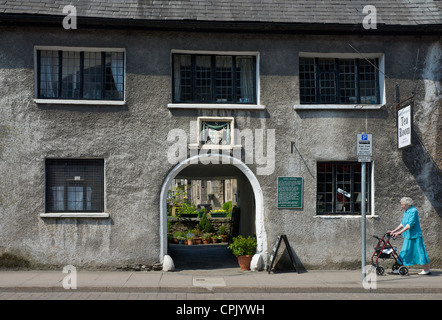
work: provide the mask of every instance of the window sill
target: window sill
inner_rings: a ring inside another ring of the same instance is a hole
[[[184,103],[171,103],[166,106],[170,109],[225,109],[248,110],[265,110],[266,107],[264,105],[250,104],[212,104]]]
[[[378,110],[385,106],[385,104],[316,104],[312,105],[302,104],[303,105],[298,104],[294,106],[294,110]]]
[[[315,215],[314,218],[325,219],[356,219],[361,218],[361,215]],[[366,219],[376,218],[380,217],[377,215],[366,215]]]
[[[126,105],[126,101],[103,100],[80,100],[58,99],[34,99],[34,102],[38,104],[47,104],[68,105],[113,105],[120,106]]]
[[[67,212],[65,213],[41,213],[40,216],[42,218],[109,218],[109,213],[83,213]]]

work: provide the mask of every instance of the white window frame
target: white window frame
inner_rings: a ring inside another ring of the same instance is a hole
[[[106,168],[107,164],[106,163],[106,159],[100,158],[89,157],[87,158],[72,158],[72,160],[91,159],[103,159],[104,163],[104,168],[103,166],[104,173],[103,180],[104,178],[103,184],[104,192],[103,196],[104,200],[103,206],[104,204],[103,212],[53,212],[49,213],[45,212],[39,214],[40,218],[109,218],[110,214],[107,211],[107,194],[106,190],[107,190]],[[46,166],[44,165],[45,174],[44,193],[44,205],[45,211],[47,206],[46,199]],[[65,158],[68,159],[70,158]]]
[[[225,104],[203,103],[170,103],[166,106],[170,109],[226,109],[249,110],[264,110],[266,107],[260,103],[260,79],[259,75],[260,73],[259,69],[260,63],[260,53],[255,51],[217,51],[195,50],[187,50],[171,49],[170,60],[171,66],[173,63],[173,57],[172,59],[174,53],[184,54],[215,55],[232,55],[255,56],[256,58],[256,104]],[[171,89],[172,87],[173,75],[171,75]]]
[[[117,106],[122,105],[126,105],[126,48],[95,47],[80,47],[58,46],[48,46],[34,45],[34,97],[33,101],[38,104],[46,104],[69,105],[115,105]],[[58,51],[78,52],[82,51],[93,52],[124,52],[124,93],[123,91],[124,98],[122,101],[108,100],[98,100],[76,99],[44,99],[38,98],[38,88],[37,51],[41,50]]]
[[[240,145],[235,145],[235,122],[234,117],[198,117],[196,123],[195,121],[196,127],[192,128],[194,134],[191,134],[192,140],[197,139],[196,141],[192,141],[188,146],[189,149],[212,150],[226,150],[237,149],[243,147]],[[230,145],[210,145],[202,144],[200,139],[201,135],[201,126],[204,121],[208,121],[212,122],[216,121],[225,122],[230,122]]]
[[[376,104],[300,104],[300,95],[298,95],[298,101],[294,106],[294,110],[376,110],[380,109],[386,105],[385,71],[385,57],[383,53],[363,53],[359,54],[355,53],[328,53],[306,52],[299,52],[298,60],[299,62],[299,58],[326,58],[349,59],[372,59],[376,58],[379,59],[379,89],[380,103]],[[298,90],[300,86],[299,83],[299,72],[298,75]]]
[[[371,161],[371,174],[369,178],[370,180],[370,190],[365,190],[371,193],[370,201],[371,211],[369,214],[366,214],[366,219],[372,219],[379,218],[379,215],[376,214],[375,201],[375,161]],[[346,219],[362,219],[362,214],[352,215],[339,215],[341,214],[322,215],[317,213],[316,202],[315,203],[315,213],[313,217],[315,219],[333,220]],[[353,161],[344,160],[342,161],[334,161],[336,160],[325,161],[321,160],[321,162],[355,162]],[[315,195],[317,198],[317,189]]]

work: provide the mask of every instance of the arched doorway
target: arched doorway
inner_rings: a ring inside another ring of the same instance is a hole
[[[160,196],[160,228],[159,232],[160,238],[160,261],[163,262],[164,256],[168,254],[167,251],[167,192],[173,180],[185,169],[192,165],[200,163],[210,163],[203,166],[233,166],[241,172],[247,180],[251,187],[255,202],[255,228],[257,243],[257,252],[262,258],[262,262],[266,263],[267,251],[267,238],[264,223],[264,211],[262,190],[256,177],[246,164],[239,160],[231,156],[222,154],[218,155],[218,164],[213,164],[209,162],[215,157],[208,154],[201,154],[186,159],[177,164],[170,172],[163,183]]]

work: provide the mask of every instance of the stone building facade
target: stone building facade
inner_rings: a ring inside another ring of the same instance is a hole
[[[402,1],[372,1],[377,9],[377,29],[364,29],[363,1],[340,1],[337,6],[325,7],[318,1],[273,1],[254,8],[251,1],[185,2],[120,1],[105,5],[98,0],[87,6],[83,0],[76,4],[77,29],[63,28],[65,1],[46,0],[33,4],[31,9],[22,1],[0,3],[0,256],[12,256],[28,265],[98,267],[131,263],[154,264],[167,254],[166,206],[167,192],[174,179],[236,179],[243,235],[257,235],[257,251],[265,265],[277,235],[286,234],[299,261],[308,268],[354,267],[360,265],[361,213],[361,166],[356,153],[357,133],[373,134],[373,154],[367,165],[367,260],[372,249],[371,235],[380,235],[399,224],[402,216],[399,199],[407,195],[415,199],[431,264],[442,266],[441,109],[442,25],[439,2],[419,0],[417,8]],[[412,106],[412,146],[397,149],[397,93]],[[278,206],[278,177],[302,177],[301,207]]]

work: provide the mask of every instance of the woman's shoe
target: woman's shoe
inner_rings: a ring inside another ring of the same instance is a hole
[[[431,273],[431,271],[430,270],[426,271],[424,270],[419,273],[417,274],[420,275],[430,275]]]

